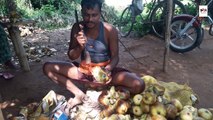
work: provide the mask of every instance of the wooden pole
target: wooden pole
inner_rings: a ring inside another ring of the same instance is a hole
[[[20,34],[19,34],[20,32],[17,26],[13,25],[14,24],[19,20],[17,19],[20,19],[19,13],[18,15],[16,8],[16,5],[14,1],[15,0],[7,0],[7,2],[6,2],[9,13],[9,17],[11,25],[8,27],[8,31],[10,36],[13,43],[16,54],[18,57],[21,68],[25,71],[30,71],[30,69],[27,58],[26,54],[21,41]]]
[[[12,26],[8,28],[8,31],[11,38],[12,42],[13,43],[16,54],[18,57],[21,68],[25,71],[30,71],[30,69],[27,58],[25,51],[25,49],[23,47],[20,36],[18,27],[14,26]]]
[[[163,67],[163,71],[166,72],[167,70],[168,63],[169,57],[169,52],[170,38],[171,34],[170,31],[170,27],[172,15],[173,1],[171,0],[167,0],[167,4],[166,7],[167,5],[166,10],[167,8],[166,12],[167,10],[166,15],[166,20],[165,18],[166,22],[165,37],[165,47],[164,54]]]

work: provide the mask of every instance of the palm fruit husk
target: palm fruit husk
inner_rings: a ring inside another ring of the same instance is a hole
[[[145,89],[147,89],[147,87],[153,84],[157,83],[157,79],[149,75],[143,75],[145,76],[141,77],[142,81],[143,79],[145,83]]]
[[[193,91],[187,84],[181,85],[174,82],[167,82],[159,81],[157,82],[165,88],[164,96],[163,94],[163,96],[168,99],[178,99],[184,107],[186,105],[190,105],[192,106],[196,103],[198,102],[198,97]],[[193,97],[197,97],[197,99],[192,99],[192,95]]]
[[[213,108],[208,108],[208,109],[213,115]]]
[[[177,107],[175,105],[171,104],[167,104],[166,107],[166,114],[167,112],[166,117],[173,120],[176,118],[178,111]]]
[[[115,113],[116,109],[118,105],[118,101],[115,101],[117,102],[112,105],[108,106],[100,112],[100,116],[101,118],[108,117]]]
[[[126,100],[130,98],[130,91],[128,91],[128,90],[123,88],[123,89],[118,88],[119,89],[116,89],[117,94],[118,93],[120,99],[122,99]]]
[[[116,108],[116,113],[121,114],[125,114],[128,110],[130,107],[130,103],[124,100],[119,99],[118,102],[118,104]]]
[[[142,114],[140,118],[140,120],[152,120],[151,115],[149,114]]]
[[[105,90],[106,91],[102,91],[102,92],[98,98],[98,102],[104,106],[106,107],[110,105],[109,98],[110,100],[110,96],[109,96],[107,91]]]
[[[205,108],[199,108],[198,111],[198,116],[204,118],[206,120],[213,120],[213,114],[210,112],[211,111]]]
[[[97,82],[104,83],[108,82],[110,80],[110,76],[109,78],[108,73],[103,70],[100,66],[96,66],[92,68],[91,69],[91,73]]]
[[[147,92],[146,91],[143,95],[142,101],[146,104],[150,105],[154,104],[157,100],[157,95],[153,93]]]
[[[162,96],[163,95],[165,91],[165,87],[164,87],[158,83],[154,83],[156,84],[153,84],[153,89],[156,95],[157,94],[158,96]]]
[[[159,115],[155,115],[150,118],[153,120],[168,120],[163,116]]]

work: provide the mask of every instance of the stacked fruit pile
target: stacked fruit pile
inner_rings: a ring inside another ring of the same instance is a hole
[[[103,105],[105,109],[101,112],[100,116],[106,120],[133,120],[131,119],[140,120],[168,120],[166,119],[173,120],[213,120],[212,109],[200,108],[199,109],[192,106],[198,101],[197,97],[189,87],[185,85],[179,85],[176,83],[166,83],[161,81],[157,81],[156,79],[151,76],[146,75],[141,78],[145,81],[146,87],[144,92],[131,96],[128,91],[121,90],[117,90],[115,87],[111,87],[111,89],[107,91],[103,91],[99,98],[99,102]]]
[[[130,107],[130,95],[129,91],[122,89],[116,89],[114,88],[116,87],[112,86],[109,91],[102,91],[102,93],[99,97],[98,100],[101,105],[103,105],[104,108],[100,114],[101,118],[105,118],[106,119],[110,117],[110,119],[114,118],[115,117],[119,117],[121,119],[131,119],[130,115],[128,114],[127,113]]]

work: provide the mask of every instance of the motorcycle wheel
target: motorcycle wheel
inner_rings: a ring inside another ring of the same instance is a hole
[[[180,18],[172,20],[171,27],[171,34],[170,45],[170,49],[174,51],[175,52],[182,53],[190,51],[197,47],[201,44],[203,37],[202,37],[203,32],[201,26],[195,25],[194,24],[187,29],[186,32],[183,33],[183,35],[180,35],[180,31],[184,29],[187,23],[191,21],[190,20],[183,17]]]

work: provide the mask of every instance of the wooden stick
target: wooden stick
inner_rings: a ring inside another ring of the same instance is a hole
[[[21,68],[25,71],[30,71],[30,69],[27,58],[25,51],[23,47],[19,33],[19,31],[18,27],[14,26],[13,26],[9,28],[8,27],[8,31],[10,35],[12,42],[13,43],[16,54],[18,57]]]
[[[170,38],[171,34],[170,33],[170,27],[172,14],[173,2],[172,0],[167,0],[167,5],[165,6],[167,6],[166,10],[167,8],[166,12],[167,10],[166,17],[166,23],[165,38],[165,49],[164,54],[163,67],[163,71],[166,72],[167,70],[168,63],[169,57],[169,52]]]

